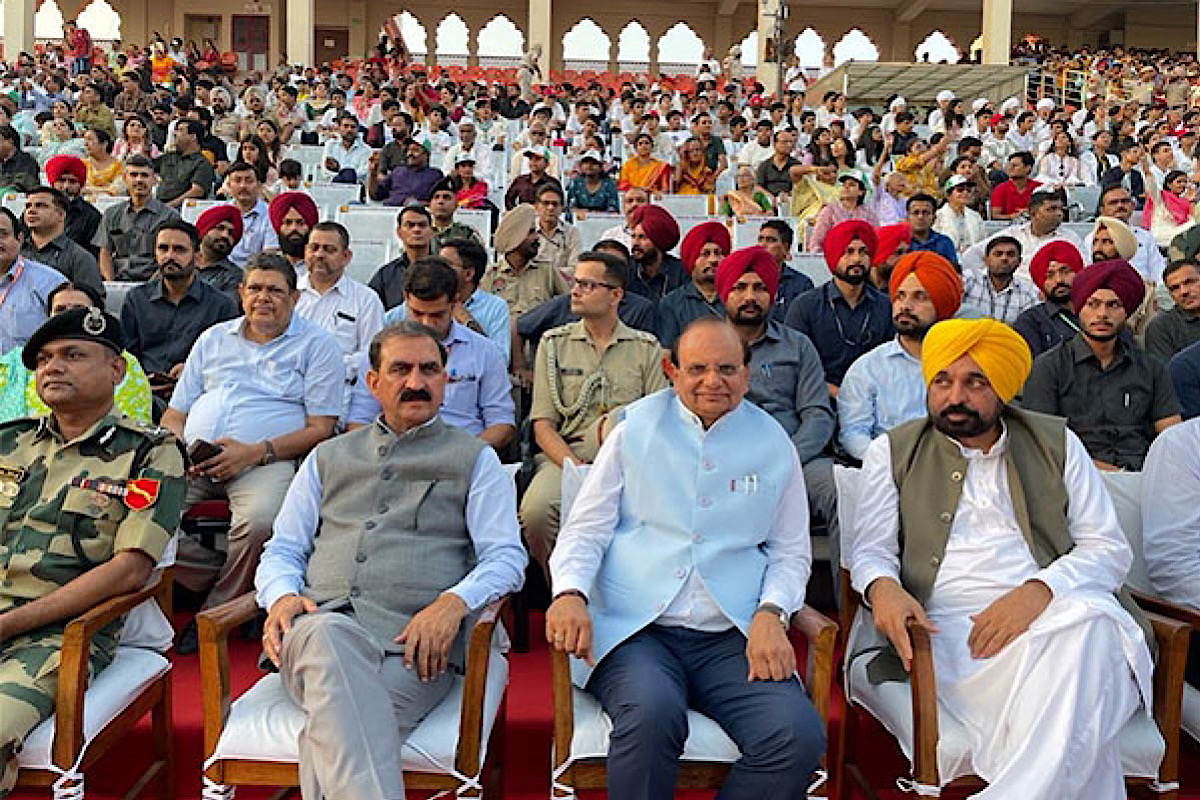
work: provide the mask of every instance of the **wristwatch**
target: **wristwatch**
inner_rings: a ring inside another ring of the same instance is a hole
[[[268,465],[273,463],[277,460],[277,456],[272,441],[268,439],[263,442],[265,450],[260,462],[260,466]]]
[[[781,625],[786,630],[790,624],[790,616],[780,607],[772,603],[761,603],[755,611],[755,614],[762,613],[768,613],[777,618]]]

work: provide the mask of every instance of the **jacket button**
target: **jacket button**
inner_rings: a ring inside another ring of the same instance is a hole
[[[963,473],[959,471],[953,471],[950,477],[952,481],[957,482],[961,482],[963,479]]]
[[[943,523],[950,523],[952,520],[952,514],[949,512],[942,512],[939,517]]]
[[[360,596],[360,589],[357,587],[353,587],[350,592],[350,597],[356,597]]]
[[[378,513],[383,514],[387,513],[390,507],[385,503],[381,503],[378,508]]]
[[[377,450],[378,455],[381,457],[386,456],[388,449],[384,446],[380,446]]]
[[[367,555],[364,553],[358,553],[355,560],[359,563],[364,563],[367,559]]]
[[[364,528],[367,530],[372,530],[376,527],[376,523],[372,520],[365,521]]]
[[[933,556],[930,560],[931,565],[937,567],[940,563],[940,558],[937,556]]]

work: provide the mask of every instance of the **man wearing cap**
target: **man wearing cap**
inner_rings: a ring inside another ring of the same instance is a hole
[[[168,432],[136,421],[115,410],[113,395],[125,374],[120,323],[95,307],[75,309],[54,316],[37,330],[22,351],[22,364],[34,373],[38,396],[51,409],[49,417],[17,419],[0,425],[0,504],[6,508],[0,531],[0,564],[5,574],[0,593],[0,796],[7,796],[17,778],[17,753],[29,732],[54,712],[65,623],[112,597],[142,589],[178,526],[184,506],[184,457]],[[94,634],[88,656],[90,677],[95,678],[114,658],[121,625],[117,621]]]
[[[1079,330],[1079,324],[1071,304],[1071,286],[1075,277],[1084,267],[1082,256],[1074,246],[1066,242],[1056,241],[1044,245],[1035,255],[1030,264],[1031,279],[1045,300],[1021,313],[1011,325],[1025,340],[1035,358],[1064,340],[1072,338]]]
[[[836,487],[833,481],[832,460],[823,455],[834,433],[835,422],[819,354],[807,337],[770,317],[779,276],[773,257],[761,246],[753,246],[735,251],[722,259],[716,271],[715,284],[717,295],[725,307],[727,317],[750,354],[748,399],[773,417],[787,433],[802,464],[810,514],[826,523],[835,564],[838,547],[836,503]]]
[[[596,150],[588,150],[579,157],[579,174],[572,178],[568,185],[567,194],[568,205],[573,211],[610,213],[619,211],[620,200],[616,183],[611,176],[603,172],[603,159]]]
[[[1012,325],[1023,312],[1039,303],[1037,290],[1031,280],[1014,275],[1022,261],[1022,249],[1019,241],[1011,236],[997,235],[984,242],[984,271],[973,270],[965,272],[962,279],[962,306],[958,316],[969,318],[987,317]]]
[[[997,232],[992,236],[1009,236],[1021,243],[1021,263],[1016,273],[1018,277],[1030,279],[1029,264],[1033,256],[1043,245],[1053,241],[1066,241],[1083,252],[1081,243],[1072,232],[1062,226],[1065,216],[1065,193],[1060,189],[1038,189],[1031,196],[1028,207],[1029,221],[1016,225],[1012,225]],[[985,269],[984,258],[987,244],[986,240],[971,247],[962,256],[962,266],[964,271]]]
[[[268,206],[268,216],[279,243],[279,249],[300,276],[304,271],[304,261],[309,233],[320,217],[315,202],[310,195],[302,192],[285,192],[276,196]]]
[[[1152,699],[1149,625],[1121,587],[1133,556],[1110,499],[1079,438],[1060,420],[1009,406],[1029,371],[1031,359],[1023,339],[1007,326],[991,319],[939,321],[924,338],[921,366],[927,388],[927,416],[893,429],[868,446],[859,480],[861,491],[847,559],[853,587],[865,597],[875,631],[864,618],[851,630],[847,696],[871,708],[883,684],[907,680],[913,654],[909,625],[924,625],[931,634],[939,710],[963,724],[970,751],[952,765],[943,763],[938,775],[943,784],[970,770],[990,785],[979,796],[1010,798],[1123,798],[1119,732],[1133,714],[1147,715]],[[923,795],[940,787],[916,786]]]
[[[945,114],[949,109],[951,104],[955,98],[954,92],[944,89],[937,93],[935,98],[936,106],[929,113],[927,120],[928,127],[934,132],[945,132]]]
[[[871,442],[892,428],[925,415],[925,386],[920,370],[923,339],[937,321],[952,318],[958,310],[962,293],[960,277],[951,264],[936,254],[919,252],[899,256],[890,274],[888,288],[896,337],[859,357],[848,367],[838,394],[839,443],[852,458],[862,460]]]
[[[688,283],[668,293],[658,302],[658,321],[657,336],[663,348],[669,350],[683,330],[695,319],[708,316],[722,318],[725,312],[714,282],[717,265],[730,253],[732,242],[728,229],[722,222],[709,221],[692,228],[684,238],[679,248],[683,268],[690,278]]]
[[[155,258],[158,270],[154,278],[129,290],[120,313],[127,348],[139,361],[158,389],[177,378],[195,341],[208,327],[239,316],[239,305],[220,290],[199,278],[195,262],[199,239],[196,228],[179,218],[162,223],[155,235]]]
[[[1113,241],[1114,249],[1105,251],[1104,258],[1092,261],[1119,258],[1127,260],[1142,277],[1145,283],[1161,284],[1164,259],[1150,231],[1136,224],[1133,214],[1134,206],[1132,195],[1124,186],[1118,184],[1105,186],[1101,190],[1096,223],[1084,242],[1083,253],[1095,255],[1094,238],[1101,227],[1107,229]],[[1168,248],[1168,258],[1178,260],[1182,257]],[[1133,244],[1125,234],[1126,230],[1132,234]]]
[[[144,281],[151,277],[157,268],[154,256],[154,232],[163,221],[180,218],[178,212],[153,196],[156,174],[153,162],[142,155],[132,155],[125,161],[124,180],[130,199],[105,208],[93,244],[100,248],[98,266],[105,280]]]
[[[87,168],[82,160],[74,156],[59,155],[51,158],[46,164],[45,170],[47,183],[64,194],[67,200],[65,231],[67,237],[84,247],[94,258],[98,258],[100,248],[93,243],[101,221],[101,213],[83,197],[83,190],[86,184]]]
[[[628,285],[628,290],[646,297],[656,302],[667,294],[685,283],[686,277],[682,263],[668,252],[678,244],[680,236],[678,224],[670,212],[659,205],[643,205],[632,214],[632,240],[631,253],[635,268]]]
[[[873,208],[866,204],[870,184],[862,174],[852,168],[840,172],[837,176],[837,196],[831,199],[820,209],[809,232],[805,250],[809,252],[821,252],[826,234],[835,224],[851,219],[864,220],[873,226],[878,223]]]
[[[405,206],[412,203],[425,203],[429,200],[432,188],[443,176],[440,170],[430,166],[430,150],[425,146],[429,143],[411,139],[406,146],[406,163],[380,178],[380,170],[377,157],[372,153],[366,184],[368,194],[371,199],[383,202],[384,206]]]
[[[31,190],[27,195],[23,218],[28,234],[20,253],[26,259],[44,264],[57,270],[73,283],[90,289],[103,298],[105,293],[104,285],[95,260],[89,252],[65,234],[65,222],[68,204],[65,195],[57,189],[44,186]]]
[[[528,172],[517,175],[510,183],[505,196],[505,209],[511,209],[521,203],[535,204],[537,200],[537,191],[544,184],[553,185],[562,191],[561,182],[547,171],[551,155],[545,146],[532,146],[525,149],[525,156],[528,162]]]
[[[1080,437],[1098,468],[1109,470],[1139,470],[1155,434],[1180,421],[1180,411],[1174,388],[1164,365],[1144,354],[1128,333],[1125,322],[1143,300],[1143,286],[1140,278],[1127,261],[1115,260],[1092,264],[1076,276],[1071,287],[1071,301],[1080,325],[1080,335],[1057,345],[1037,358],[1023,392],[1022,407],[1066,418],[1072,430]]]
[[[268,205],[262,197],[262,187],[255,166],[240,160],[231,165],[225,176],[225,184],[242,219],[242,234],[229,258],[238,267],[243,268],[251,256],[266,250],[279,248],[279,241],[270,219]]]
[[[1166,365],[1174,355],[1200,339],[1200,268],[1195,261],[1177,261],[1167,266],[1164,272],[1163,281],[1174,303],[1172,308],[1158,313],[1149,320],[1145,332],[1145,352]]]
[[[569,287],[562,274],[538,257],[541,239],[538,229],[538,213],[534,206],[523,203],[504,213],[493,237],[493,243],[498,260],[487,269],[480,284],[481,289],[499,296],[508,304],[510,316],[514,318],[556,296],[568,293]]]
[[[421,205],[409,205],[402,208],[397,215],[397,235],[401,243],[402,249],[401,255],[379,268],[369,281],[368,286],[378,294],[387,311],[403,302],[402,280],[404,272],[410,264],[431,254],[433,237],[432,217],[428,209]]]
[[[453,239],[467,239],[482,244],[476,229],[465,223],[455,220],[454,214],[458,207],[455,187],[452,178],[443,178],[434,185],[428,205],[432,223],[433,246],[436,251],[443,242]]]
[[[578,464],[592,463],[611,420],[610,413],[665,386],[659,342],[652,334],[633,330],[621,322],[616,312],[630,274],[625,261],[604,253],[589,252],[581,254],[571,292],[571,309],[581,320],[553,330],[543,336],[536,355],[530,415],[535,440],[541,451],[536,457],[536,471],[520,505],[521,520],[532,555],[545,568],[558,532],[563,461],[570,460]]]
[[[948,236],[934,229],[937,200],[929,194],[918,193],[909,197],[906,203],[906,216],[910,231],[909,251],[928,251],[939,255],[957,267],[958,263],[958,254],[953,240]]]
[[[935,231],[950,238],[956,252],[960,253],[987,237],[984,222],[979,212],[971,207],[976,185],[970,178],[959,174],[953,174],[945,181],[945,202],[935,215],[933,226]]]
[[[847,368],[856,358],[892,337],[891,310],[887,296],[866,282],[877,240],[872,226],[860,220],[850,220],[835,226],[827,236],[823,255],[832,276],[829,282],[796,298],[788,309],[784,323],[808,336],[820,354],[828,387],[835,398]]]
[[[242,269],[231,261],[229,256],[243,235],[243,217],[235,206],[226,204],[207,209],[197,220],[195,225],[200,241],[195,260],[200,279],[225,294],[240,308],[238,290],[243,277]]]

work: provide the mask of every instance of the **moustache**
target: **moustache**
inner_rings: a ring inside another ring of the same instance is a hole
[[[406,389],[401,392],[399,399],[401,403],[412,402],[429,402],[432,398],[428,390],[424,389]]]
[[[160,264],[160,269],[165,270],[169,267],[173,267],[178,269],[182,268],[182,265],[178,262],[172,259],[168,259]]]
[[[963,414],[977,420],[981,418],[975,410],[961,404],[955,404],[945,408],[939,413],[939,417],[944,418],[950,414],[954,413]]]

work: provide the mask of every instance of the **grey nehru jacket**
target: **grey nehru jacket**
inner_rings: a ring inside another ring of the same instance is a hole
[[[477,562],[465,515],[471,477],[484,442],[438,419],[399,438],[372,424],[323,443],[313,453],[321,482],[320,521],[307,569],[305,594],[327,610],[347,610],[387,653],[403,652],[403,646],[393,641],[415,614],[467,575]],[[461,670],[465,663],[463,625],[451,650],[450,663]]]

